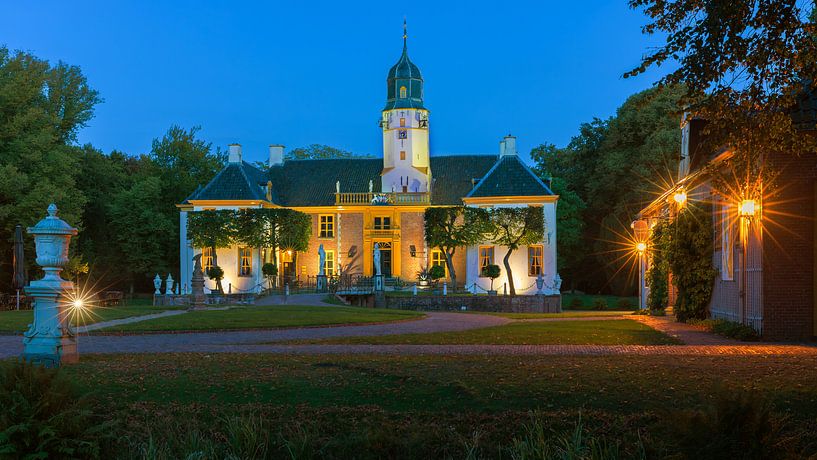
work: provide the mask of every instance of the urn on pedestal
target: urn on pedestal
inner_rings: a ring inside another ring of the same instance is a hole
[[[45,271],[45,276],[40,280],[32,281],[25,289],[26,294],[33,298],[34,319],[23,339],[24,349],[22,356],[24,360],[49,366],[58,366],[62,363],[72,363],[78,361],[76,338],[67,313],[69,308],[65,293],[73,290],[73,283],[64,280],[58,275],[68,262],[68,250],[71,238],[79,232],[57,216],[58,210],[54,203],[48,207],[48,215],[34,226],[27,229],[28,234],[34,235],[36,251],[36,263]]]

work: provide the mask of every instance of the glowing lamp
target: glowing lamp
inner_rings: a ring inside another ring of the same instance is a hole
[[[80,309],[84,308],[84,301],[81,299],[74,299],[72,303],[72,307],[76,309]]]
[[[674,201],[680,206],[683,206],[684,204],[687,200],[687,196],[686,192],[682,189],[678,189],[673,196]]]
[[[756,212],[756,204],[755,200],[750,199],[746,199],[741,202],[739,206],[739,213],[740,217],[746,218],[750,218],[754,216]]]
[[[636,244],[636,248],[639,253],[642,253],[646,251],[647,247],[646,243],[643,242],[639,242]]]

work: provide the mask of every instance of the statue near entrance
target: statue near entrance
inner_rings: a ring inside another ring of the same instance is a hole
[[[380,276],[381,274],[381,252],[380,248],[379,243],[374,243],[374,252],[373,256],[375,272],[375,275]]]
[[[320,244],[319,247],[318,251],[319,259],[319,265],[318,272],[319,276],[325,276],[326,251],[324,249],[323,244]]]

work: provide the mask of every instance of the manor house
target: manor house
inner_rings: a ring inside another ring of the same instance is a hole
[[[559,294],[556,261],[556,206],[558,197],[537,177],[517,154],[515,138],[509,135],[500,141],[498,154],[433,155],[429,143],[429,111],[424,104],[423,81],[419,68],[409,59],[405,34],[402,54],[387,76],[387,99],[380,116],[383,145],[382,158],[356,158],[305,160],[284,160],[284,146],[270,145],[268,168],[261,169],[243,160],[241,145],[230,145],[228,163],[209,183],[195,190],[180,206],[181,283],[189,293],[194,254],[202,253],[204,269],[214,260],[208,249],[191,247],[186,231],[188,213],[205,210],[274,207],[290,208],[312,215],[313,228],[309,249],[303,252],[283,250],[278,255],[279,275],[291,280],[313,278],[319,271],[318,247],[322,244],[326,252],[325,267],[327,276],[339,273],[373,275],[373,244],[380,247],[382,273],[390,278],[400,278],[411,286],[422,268],[437,265],[445,266],[445,257],[440,251],[427,246],[424,236],[424,210],[429,207],[461,205],[483,207],[543,206],[544,210],[544,241],[515,250],[510,261],[518,295],[536,292],[535,280],[542,274],[547,293]],[[235,247],[217,250],[218,265],[225,271],[224,288],[236,293],[259,289],[263,281],[261,265],[274,259],[266,248]],[[458,249],[453,260],[458,282],[474,292],[490,288],[491,280],[481,275],[482,267],[491,264],[501,265],[507,249],[486,243]],[[502,275],[493,284],[501,292],[507,277],[503,266]]]

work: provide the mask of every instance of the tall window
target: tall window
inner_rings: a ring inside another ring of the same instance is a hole
[[[448,270],[445,256],[443,252],[439,250],[431,250],[431,266],[440,266],[444,268],[446,278],[448,275]]]
[[[382,216],[378,217],[374,217],[374,230],[388,230],[392,228],[390,224],[391,220],[389,216]]]
[[[319,215],[319,238],[334,238],[334,215],[330,214],[326,215]]]
[[[730,212],[730,206],[724,203],[721,210],[721,257],[722,261],[721,268],[721,276],[722,280],[731,281],[734,279],[734,250],[733,217]]]
[[[207,247],[202,249],[202,256],[201,260],[202,268],[205,274],[207,273],[209,269],[213,267],[213,251],[211,247]]]
[[[406,152],[404,151],[400,151],[400,160],[405,160],[406,158]]]
[[[543,246],[540,245],[528,246],[528,270],[529,276],[538,276],[543,273]]]
[[[251,248],[247,247],[240,247],[239,250],[239,276],[245,277],[247,276],[251,276],[252,272],[252,255]]]
[[[403,117],[401,117],[400,120],[400,127],[405,127],[406,125],[406,119]]]
[[[336,267],[335,260],[335,250],[326,250],[325,255],[324,272],[327,276],[331,276],[335,274]]]
[[[494,264],[494,246],[480,246],[479,249],[480,276],[484,276],[484,272],[487,267]]]
[[[407,89],[405,86],[401,86],[400,89],[400,98],[406,98],[407,96]]]

